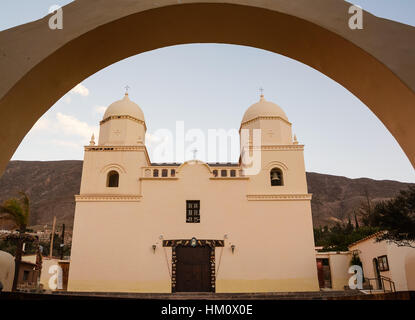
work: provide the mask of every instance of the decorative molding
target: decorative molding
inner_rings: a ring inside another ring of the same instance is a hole
[[[243,149],[247,148],[250,152],[251,150],[266,151],[276,151],[274,150],[283,151],[303,151],[304,149],[304,145],[266,145],[256,146],[250,145],[248,146],[243,146]]]
[[[145,129],[146,130],[147,130],[146,126],[145,121],[138,119],[129,115],[122,115],[118,116],[114,115],[115,116],[110,116],[100,121],[100,125],[101,125],[110,120],[115,119],[115,120],[120,119],[128,119],[134,121],[143,125]]]
[[[78,202],[109,202],[113,201],[128,202],[137,202],[141,201],[142,197],[141,195],[100,195],[87,194],[83,195],[75,195],[75,201]]]
[[[87,152],[120,152],[118,151],[127,152],[125,151],[132,152],[137,152],[142,151],[146,154],[145,155],[147,161],[147,165],[151,163],[147,150],[146,146],[143,144],[139,144],[141,145],[125,146],[121,145],[117,146],[84,146],[84,151]]]
[[[282,169],[285,171],[288,171],[288,167],[283,163],[279,161],[272,161],[268,163],[265,168],[266,171],[269,171],[275,167]]]
[[[248,201],[294,201],[303,200],[310,201],[312,198],[312,194],[253,194],[249,195],[246,195]]]
[[[211,175],[212,173],[212,168],[205,162],[198,160],[190,160],[183,162],[177,169],[176,173],[180,173],[183,168],[184,167],[188,165],[201,165],[205,167]]]
[[[103,152],[107,151],[146,151],[146,147],[143,145],[139,145],[135,146],[85,146],[84,149],[86,151],[94,151],[99,152],[99,151]]]
[[[192,247],[191,243],[191,239],[178,239],[174,240],[163,240],[163,247],[174,247],[179,246]],[[196,246],[200,246],[219,247],[223,247],[224,245],[224,240],[207,240],[197,239],[196,242]]]
[[[180,178],[176,177],[140,177],[139,180],[177,180]]]
[[[210,180],[249,180],[250,178],[246,176],[241,177],[241,176],[237,177],[211,177]]]
[[[254,118],[243,122],[241,124],[240,129],[241,131],[242,126],[246,125],[253,122],[261,120],[281,120],[287,124],[291,126],[292,126],[292,123],[283,118],[279,116],[258,116]]]
[[[121,172],[124,173],[126,173],[126,171],[124,167],[119,164],[113,163],[112,163],[103,167],[100,171],[100,173],[102,173],[110,171],[112,169],[116,169]]]

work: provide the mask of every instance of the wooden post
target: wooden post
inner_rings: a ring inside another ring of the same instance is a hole
[[[63,260],[64,243],[65,229],[65,224],[62,224],[62,233],[61,237],[60,252],[60,259]]]
[[[51,238],[50,249],[50,253],[49,257],[52,258],[53,248],[54,237],[56,222],[56,216],[54,216],[52,229]]]

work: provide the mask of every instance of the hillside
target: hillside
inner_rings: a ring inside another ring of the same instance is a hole
[[[29,194],[32,202],[31,225],[38,225],[51,224],[54,214],[59,224],[64,223],[69,226],[73,225],[74,207],[74,195],[79,193],[82,168],[82,161],[73,161],[11,161],[0,179],[0,202],[17,195],[18,190],[24,190]],[[339,221],[346,221],[350,213],[366,198],[367,193],[371,199],[376,201],[390,198],[394,196],[401,190],[406,188],[411,184],[387,180],[379,181],[366,178],[354,179],[337,176],[315,173],[307,173],[307,177],[309,192],[313,194],[312,206],[314,226],[329,224]]]

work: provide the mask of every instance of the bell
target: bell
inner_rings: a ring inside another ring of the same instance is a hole
[[[275,181],[273,180],[279,181],[280,179],[278,172],[275,171],[271,173],[271,180]]]

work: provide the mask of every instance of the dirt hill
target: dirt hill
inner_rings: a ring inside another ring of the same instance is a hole
[[[29,194],[31,201],[31,225],[38,225],[51,224],[55,214],[59,224],[64,223],[69,227],[73,225],[74,207],[75,209],[74,195],[79,193],[82,168],[82,161],[11,161],[0,180],[0,202],[15,196],[20,189]],[[387,180],[379,181],[366,178],[350,179],[345,177],[314,173],[307,173],[307,177],[309,192],[313,194],[312,206],[314,226],[329,224],[339,221],[346,221],[348,217],[359,204],[366,199],[366,193],[374,201],[391,198],[396,195],[400,190],[408,188],[410,184]]]

